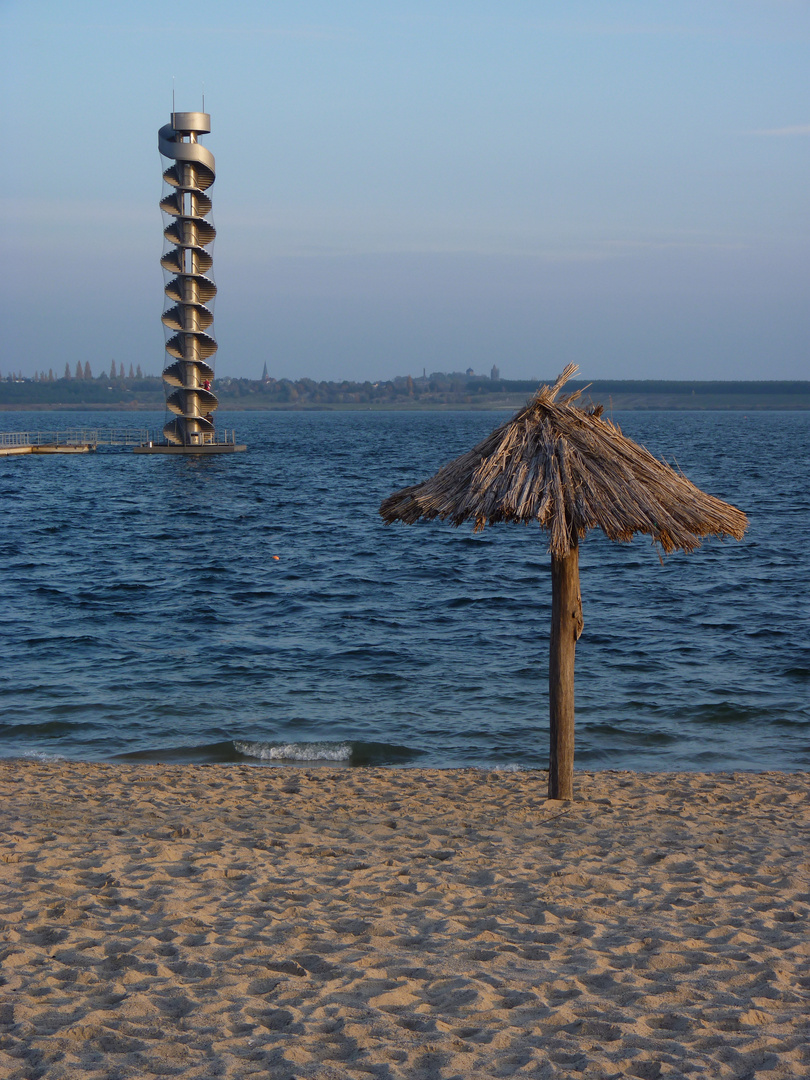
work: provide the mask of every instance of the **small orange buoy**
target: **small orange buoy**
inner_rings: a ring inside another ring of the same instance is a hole
[[[280,557],[276,555],[272,556],[273,560],[279,561]]]

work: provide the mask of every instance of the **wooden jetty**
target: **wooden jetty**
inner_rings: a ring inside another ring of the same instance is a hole
[[[30,454],[72,454],[93,452],[100,446],[118,446],[131,447],[135,454],[198,454],[203,455],[246,451],[246,445],[237,443],[234,430],[226,430],[190,437],[190,445],[173,445],[151,435],[148,429],[111,429],[107,428],[89,429],[78,428],[55,431],[16,432],[0,432],[0,457]]]
[[[114,446],[136,446],[149,441],[148,429],[81,429],[77,428],[54,431],[14,432],[0,432],[0,456],[12,456],[28,454],[83,454],[95,451],[99,445]]]

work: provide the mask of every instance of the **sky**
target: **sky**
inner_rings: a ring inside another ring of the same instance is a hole
[[[259,377],[265,364],[275,378],[383,380],[398,375],[498,368],[505,379],[551,378],[571,361],[587,379],[808,379],[810,344],[810,3],[800,0],[244,0],[218,1],[0,0],[0,273],[0,373],[71,368],[80,360],[98,374],[114,360],[158,375],[164,365],[161,176],[156,132],[176,109],[210,111],[212,132],[202,140],[217,160],[214,188],[217,376]]]

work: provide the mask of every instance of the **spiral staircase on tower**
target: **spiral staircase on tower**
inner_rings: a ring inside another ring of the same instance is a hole
[[[166,362],[163,373],[167,410],[171,415],[163,429],[164,442],[148,443],[134,449],[140,453],[212,454],[245,450],[246,446],[217,433],[213,416],[219,402],[212,388],[214,379],[214,356],[218,348],[213,332],[213,301],[217,291],[211,271],[214,260],[210,250],[217,233],[211,219],[212,204],[208,192],[216,178],[214,155],[198,141],[201,135],[210,133],[210,115],[204,112],[172,112],[171,123],[160,128],[158,139],[160,154],[171,163],[164,171],[165,192],[160,204],[166,223],[164,234],[166,244],[161,262],[164,271],[166,304],[162,319],[166,332]]]

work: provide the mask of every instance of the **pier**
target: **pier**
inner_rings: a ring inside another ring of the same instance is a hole
[[[167,448],[160,435],[153,437],[147,428],[69,428],[55,431],[0,432],[0,457],[34,454],[72,454],[93,452],[99,447],[131,447],[134,453],[147,453],[166,452]],[[245,449],[244,445],[237,444],[234,431],[225,430],[214,434],[207,433],[204,453],[231,452]]]

